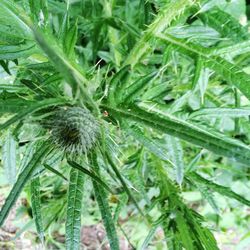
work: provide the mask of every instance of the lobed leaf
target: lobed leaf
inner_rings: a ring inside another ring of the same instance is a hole
[[[250,79],[249,75],[236,65],[229,62],[218,56],[213,56],[211,51],[207,48],[205,48],[196,44],[193,44],[185,40],[176,38],[169,35],[157,35],[158,38],[167,43],[171,44],[178,50],[193,57],[200,56],[204,62],[205,66],[213,70],[218,74],[224,78],[228,83],[233,85],[241,91],[243,95],[250,99]]]
[[[150,45],[149,41],[156,35],[159,34],[165,30],[173,21],[181,16],[186,9],[192,6],[195,2],[196,1],[190,0],[178,0],[180,1],[175,1],[170,3],[166,3],[154,21],[148,28],[143,35],[137,42],[134,46],[132,50],[127,57],[124,63],[124,65],[130,65],[133,67],[137,64],[148,50],[150,50]]]
[[[208,11],[201,14],[199,16],[204,23],[218,31],[222,36],[222,37],[226,37],[231,39],[236,42],[241,41],[248,39],[249,39],[249,35],[247,31],[247,28],[242,26],[238,21],[237,19],[236,19],[226,12],[217,7],[214,7]]]
[[[154,129],[170,135],[179,138],[196,145],[207,149],[217,154],[222,155],[243,163],[248,164],[250,160],[250,148],[246,145],[234,139],[229,138],[222,134],[217,132],[208,130],[198,126],[194,124],[180,119],[174,116],[161,111],[156,104],[152,104],[148,105],[145,103],[141,103],[140,105],[143,109],[136,107],[132,107],[128,110],[121,109],[105,106],[109,113],[118,119],[122,118],[121,117],[138,122]]]

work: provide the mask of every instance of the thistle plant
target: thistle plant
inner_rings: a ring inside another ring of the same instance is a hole
[[[193,0],[165,1],[156,0],[148,1],[79,0],[73,1],[41,0],[0,0],[0,77],[0,109],[1,165],[8,180],[10,191],[0,211],[0,225],[3,226],[9,213],[21,194],[25,196],[32,211],[31,216],[40,242],[48,249],[81,249],[81,227],[93,220],[102,221],[110,249],[115,250],[120,249],[121,238],[125,238],[131,249],[160,249],[215,250],[219,248],[214,236],[220,227],[221,215],[229,207],[240,214],[241,227],[247,229],[247,208],[250,204],[249,192],[242,192],[233,186],[237,184],[249,186],[249,166],[250,160],[249,134],[250,96],[249,59],[250,45],[245,2],[239,1],[197,1]],[[65,239],[62,245],[51,232],[60,231],[63,223],[65,228],[62,232]],[[206,216],[200,207],[207,205],[214,216]],[[202,198],[195,200],[187,199],[191,192]],[[222,197],[225,207],[218,201]],[[20,229],[20,233],[30,225]]]
[[[60,148],[65,152],[72,154],[86,154],[94,145],[100,132],[99,129],[99,125],[97,121],[88,109],[79,107],[61,107],[52,112],[52,113],[40,122],[48,129],[51,136],[51,140]]]

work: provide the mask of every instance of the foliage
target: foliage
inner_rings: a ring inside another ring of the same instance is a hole
[[[3,225],[9,213],[22,191],[26,192],[26,196],[32,210],[31,216],[35,224],[38,236],[44,245],[64,248],[49,232],[59,230],[55,225],[65,223],[65,249],[80,249],[81,225],[85,225],[95,217],[102,218],[111,250],[119,249],[120,234],[123,235],[134,249],[205,249],[210,250],[219,249],[213,234],[223,209],[220,203],[233,204],[235,210],[250,205],[249,192],[245,191],[249,186],[250,140],[249,117],[250,113],[249,40],[248,23],[243,24],[246,8],[244,1],[236,1],[239,8],[234,8],[234,2],[209,0],[151,1],[78,0],[74,1],[44,0],[1,0],[0,5],[0,76],[0,126],[2,165],[9,185],[13,185],[0,213],[0,225]],[[126,232],[126,226],[135,222],[140,225],[142,235]],[[199,207],[207,203],[216,217],[209,218]],[[195,194],[196,198],[188,198],[188,194]],[[157,232],[162,229],[162,236]],[[94,210],[98,207],[100,212]]]

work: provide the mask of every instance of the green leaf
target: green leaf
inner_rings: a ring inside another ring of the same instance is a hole
[[[112,57],[113,57],[114,64],[118,67],[119,67],[122,59],[122,56],[119,50],[120,40],[120,35],[117,29],[117,27],[113,28],[110,24],[107,28],[107,36],[109,40],[109,45]],[[105,1],[107,0],[103,1],[103,10],[106,20],[110,22],[108,23],[112,23],[111,19],[109,18],[112,18],[112,13],[114,5],[111,1]]]
[[[68,180],[65,176],[55,169],[47,164],[44,164],[44,167],[47,169],[60,177],[65,180],[68,181]]]
[[[241,42],[231,45],[225,46],[212,49],[212,55],[224,56],[227,55],[233,58],[238,55],[250,52],[250,40],[245,41]]]
[[[10,28],[12,34],[21,36],[26,39],[31,40],[33,40],[32,32],[28,24],[30,21],[26,14],[22,9],[17,7],[17,6],[13,1],[5,0],[1,0],[0,5],[1,20],[1,24],[2,24],[8,27],[12,27]]]
[[[21,93],[27,93],[27,89],[25,89],[24,90],[23,85],[19,84],[0,84],[0,92],[6,91],[7,92],[12,93],[10,92]],[[13,101],[13,106],[15,102],[21,102],[25,103],[24,102],[28,103],[30,101],[19,99],[21,98],[14,98],[16,99],[12,98],[15,100],[4,100],[6,103],[7,106],[8,101]],[[2,104],[0,107],[1,107],[0,111],[1,113],[1,110],[5,110]],[[3,102],[2,99],[1,102]],[[16,106],[18,106],[17,104]]]
[[[126,193],[121,193],[123,194],[119,195],[119,198],[118,203],[115,210],[113,218],[114,223],[117,224],[118,222],[120,213],[122,210],[126,205],[128,201],[128,197]]]
[[[34,82],[30,80],[25,79],[21,79],[20,82],[27,87],[33,92],[38,95],[45,96],[46,94],[46,93],[43,88],[44,87],[40,86]],[[51,93],[48,93],[48,96],[51,96]]]
[[[189,0],[178,0],[180,1],[176,1],[169,3],[168,1],[165,5],[161,10],[157,16],[154,21],[148,28],[143,35],[139,40],[134,46],[132,50],[127,57],[124,63],[124,65],[130,65],[133,67],[138,63],[145,54],[145,53],[149,51],[151,46],[150,41],[155,35],[159,34],[165,30],[173,21],[181,16],[184,12],[187,9],[193,5],[195,1]]]
[[[4,70],[7,74],[11,75],[11,73],[9,67],[9,61],[1,60],[0,61],[0,65]]]
[[[153,72],[139,78],[123,91],[122,102],[126,104],[132,103],[135,99],[139,97],[139,96],[145,89],[151,81],[156,75],[156,72]]]
[[[87,174],[89,176],[103,187],[109,192],[114,194],[114,193],[106,183],[97,175],[91,171],[90,171],[87,169],[83,167],[77,163],[73,161],[68,161],[69,165],[74,168],[77,169],[85,174]]]
[[[243,71],[240,67],[229,62],[218,56],[213,55],[209,48],[205,48],[196,44],[193,44],[185,40],[176,38],[169,35],[160,35],[160,34],[156,36],[166,43],[171,44],[178,50],[193,57],[201,56],[205,66],[213,70],[222,77],[230,84],[234,85],[237,88],[250,100],[250,78],[248,74]]]
[[[186,173],[194,171],[196,169],[196,165],[200,160],[202,156],[203,152],[203,150],[201,150],[190,162],[187,166],[185,170],[185,172],[188,172]]]
[[[204,247],[204,250],[219,250],[215,239],[211,232],[207,229],[201,226],[199,222],[197,220],[193,219],[191,219],[193,216],[190,211],[186,211],[188,212],[188,220],[190,219],[189,223],[190,225],[191,230],[193,231],[195,235],[196,241],[201,242]]]
[[[29,180],[36,169],[41,163],[43,159],[44,159],[51,149],[51,146],[46,143],[43,143],[36,151],[33,156],[32,158],[24,168],[22,172],[19,175],[16,182],[15,183],[2,208],[0,212],[0,227],[4,222],[10,211],[10,210],[15,203],[24,186],[28,180]]]
[[[93,184],[95,195],[101,214],[104,224],[109,241],[110,245],[110,249],[115,250],[119,250],[119,241],[117,235],[115,226],[114,221],[112,217],[111,211],[109,207],[107,194],[106,192],[100,184],[94,180],[93,179]],[[93,167],[97,173],[98,171],[99,173],[99,167],[96,159],[93,159]]]
[[[48,21],[48,11],[47,0],[29,0],[30,9],[33,22],[37,23],[40,27],[42,26],[46,26]]]
[[[120,181],[125,191],[128,195],[129,197],[133,202],[135,206],[139,212],[144,218],[145,216],[138,204],[136,200],[132,194],[124,179],[119,170],[116,166],[109,154],[108,151],[105,155],[108,161],[108,162],[112,168],[116,175]]]
[[[210,73],[209,69],[205,68],[202,68],[200,73],[201,73],[197,83],[197,88],[199,89],[200,95],[200,99],[202,100],[200,100],[202,107],[204,104],[204,96],[208,85]]]
[[[67,34],[67,30],[69,29],[69,9],[68,7],[64,14],[63,19],[61,23],[60,28],[58,32],[58,37],[60,41],[62,41],[63,44],[64,38],[65,38]]]
[[[22,111],[21,111],[16,115],[11,118],[4,123],[2,124],[0,124],[0,130],[2,130],[8,127],[14,123],[25,118],[27,116],[39,110],[53,106],[61,105],[66,103],[66,101],[62,99],[56,98],[54,99],[46,99],[42,101],[35,103],[32,104],[34,105],[31,105],[26,109]]]
[[[10,131],[8,129],[6,137],[3,143],[2,150],[2,161],[6,176],[10,184],[12,184],[15,182],[16,178],[16,143]]]
[[[207,25],[213,28],[219,32],[222,36],[222,37],[226,37],[231,39],[234,41],[238,42],[239,41],[246,40],[250,37],[247,31],[247,28],[242,26],[238,21],[238,20],[233,17],[229,14],[223,11],[219,8],[215,7],[210,10],[206,12],[199,15],[202,21]]]
[[[74,58],[74,48],[76,44],[77,38],[77,30],[78,32],[77,20],[74,25],[70,25],[72,26],[66,31],[68,32],[64,35],[63,46],[63,50],[66,56],[70,59]]]
[[[24,58],[25,58],[37,52],[38,50],[33,42],[28,42],[30,43],[26,43],[14,45],[0,45],[0,60],[11,60],[23,57]]]
[[[148,245],[153,238],[155,234],[157,229],[158,229],[159,225],[156,225],[152,227],[147,236],[143,242],[142,246],[141,246],[140,250],[144,250],[147,249]]]
[[[203,68],[203,61],[202,61],[200,56],[198,56],[195,62],[195,71],[192,83],[192,88],[195,89],[199,82],[199,80],[201,77],[202,72]]]
[[[217,118],[230,117],[232,118],[237,117],[246,117],[250,115],[250,107],[243,107],[239,108],[204,108],[196,111],[192,113],[189,117],[189,119],[199,119],[202,117],[219,117]]]
[[[250,201],[241,196],[234,192],[228,187],[225,187],[215,183],[205,178],[198,174],[193,172],[194,173],[190,173],[190,177],[195,181],[199,183],[203,184],[207,187],[214,191],[219,193],[230,198],[236,199],[238,201],[245,205],[250,206]]]
[[[70,172],[70,181],[69,185],[68,196],[66,226],[66,235],[65,233],[66,241],[66,249],[69,250],[75,250],[80,249],[80,243],[81,221],[81,216],[82,202],[83,196],[84,178],[84,174],[80,171],[76,169],[72,168]]]
[[[157,156],[164,161],[168,162],[169,163],[174,167],[175,167],[174,163],[168,158],[167,152],[167,148],[165,148],[154,140],[147,137],[139,127],[134,124],[131,126],[127,125],[129,124],[123,121],[124,128],[128,134],[132,136],[138,141],[146,148],[155,155]]]
[[[41,31],[37,30],[33,30],[34,35],[37,42],[45,53],[47,54],[49,58],[53,63],[55,67],[72,87],[74,95],[78,89],[81,94],[83,99],[90,105],[96,113],[98,113],[98,109],[92,98],[89,94],[86,87],[88,82],[86,78],[76,65],[71,62],[66,56],[57,44],[54,38],[48,34],[45,36]]]
[[[39,176],[31,180],[31,187],[30,185],[31,192],[31,198],[32,214],[35,221],[36,227],[37,232],[42,243],[44,242],[45,234],[44,236],[43,222],[41,206],[40,189],[40,180]]]
[[[214,210],[216,214],[219,214],[219,209],[217,204],[214,198],[214,196],[210,189],[208,187],[204,186],[203,186],[199,184],[199,185],[196,186],[201,193],[204,200],[205,199],[206,199],[210,205]]]
[[[37,143],[35,142],[31,142],[29,143],[28,143],[25,149],[25,151],[23,157],[20,162],[19,171],[21,173],[31,160],[33,156],[36,151]]]
[[[108,98],[108,102],[112,105],[116,105],[114,104],[119,103],[120,98],[120,94],[119,96],[117,96],[117,92],[121,92],[120,88],[123,87],[124,89],[124,82],[129,73],[130,66],[126,66],[122,68],[114,75],[113,76],[110,82],[109,87]]]
[[[141,103],[140,105],[143,109],[136,107],[131,107],[128,111],[122,109],[112,108],[108,106],[105,106],[106,110],[112,115],[118,119],[122,118],[121,117],[138,122],[154,129],[170,135],[187,141],[191,143],[207,149],[217,154],[225,156],[246,164],[249,164],[250,158],[250,148],[246,145],[236,140],[227,137],[220,133],[203,128],[196,125],[180,119],[174,116],[160,110],[157,104],[150,103],[150,106],[145,103]]]
[[[179,230],[179,234],[182,243],[185,248],[186,249],[191,250],[195,249],[194,247],[192,238],[190,236],[190,229],[187,222],[180,211],[176,211],[175,215],[176,215],[175,221],[176,221],[178,232]]]
[[[183,155],[183,151],[181,143],[178,138],[172,137],[173,136],[169,136],[167,137],[168,153],[171,159],[174,164],[175,178],[177,183],[180,185],[182,184],[184,176],[184,168]]]

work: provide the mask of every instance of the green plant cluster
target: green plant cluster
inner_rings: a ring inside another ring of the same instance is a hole
[[[160,249],[215,250],[219,248],[214,235],[223,219],[223,210],[230,206],[234,211],[245,211],[250,205],[249,187],[250,139],[250,86],[249,67],[250,41],[248,20],[250,7],[244,1],[208,0],[64,0],[0,0],[0,127],[2,172],[8,181],[2,184],[11,185],[11,189],[0,212],[0,225],[3,225],[10,211],[21,194],[24,194],[31,209],[30,215],[31,219],[17,234],[35,225],[38,237],[47,248],[54,247],[71,250],[81,248],[81,227],[96,218],[101,218],[106,231],[107,239],[112,250],[120,249],[121,236],[125,238],[132,249]],[[51,232],[59,230],[64,223],[65,246],[57,241]],[[239,216],[245,235],[242,239],[249,243],[249,236],[246,232],[248,216],[245,212]],[[205,218],[201,207],[207,203],[213,212]],[[137,234],[129,233],[134,224],[140,225]],[[126,230],[126,219],[131,228]],[[188,198],[188,194],[194,194],[195,198]]]

